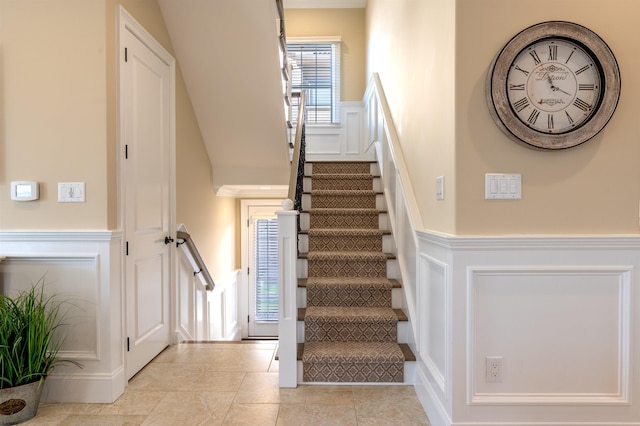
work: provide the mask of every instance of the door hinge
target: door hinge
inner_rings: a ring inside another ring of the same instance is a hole
[[[130,350],[130,339],[131,338],[127,337],[126,346],[127,344],[127,352],[131,351]]]
[[[128,159],[128,145],[125,145],[125,159]]]
[[[126,62],[128,62],[128,50],[126,46],[125,49],[124,53],[125,61]]]
[[[125,255],[128,256],[129,254],[129,245],[128,240],[125,244]]]
[[[251,220],[247,219],[247,227],[251,226],[250,225],[250,221]]]
[[[250,321],[250,317],[248,314],[247,319],[248,324]]]

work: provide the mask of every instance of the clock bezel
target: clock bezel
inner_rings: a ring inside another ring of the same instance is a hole
[[[518,33],[501,49],[492,62],[487,79],[486,95],[491,116],[504,133],[514,140],[536,148],[553,150],[573,147],[581,144],[592,138],[604,128],[611,118],[617,106],[621,89],[620,73],[617,61],[608,45],[596,33],[581,25],[564,21],[548,21],[531,26]],[[564,39],[581,47],[593,58],[599,71],[602,85],[602,94],[596,109],[587,120],[578,127],[559,134],[547,134],[531,128],[523,123],[514,112],[509,101],[507,89],[507,78],[510,68],[518,55],[530,46],[544,39],[554,39],[552,38]]]

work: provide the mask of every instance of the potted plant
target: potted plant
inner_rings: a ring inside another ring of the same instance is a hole
[[[28,290],[20,292],[14,298],[0,294],[0,425],[20,423],[29,419],[36,415],[44,380],[57,364],[69,362],[79,366],[76,362],[57,358],[63,341],[57,335],[55,340],[53,335],[61,325],[61,302],[56,301],[53,296],[46,296],[44,290],[44,277]]]

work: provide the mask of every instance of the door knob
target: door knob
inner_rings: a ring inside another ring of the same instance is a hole
[[[164,240],[165,245],[174,242],[174,239],[169,236],[166,236]]]

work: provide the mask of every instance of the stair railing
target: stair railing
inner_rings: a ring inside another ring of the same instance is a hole
[[[305,95],[303,91],[299,97],[298,116],[290,174],[288,199],[283,202],[282,206],[284,210],[277,212],[278,220],[278,255],[279,293],[279,387],[292,388],[297,387],[297,282],[298,278],[297,271],[299,215],[302,208],[302,198],[304,174],[305,152]]]
[[[380,169],[390,224],[395,238],[399,270],[402,278],[402,286],[405,296],[407,311],[413,332],[416,337],[418,267],[417,262],[419,258],[418,241],[416,231],[424,229],[415,194],[401,147],[400,142],[387,100],[378,74],[374,72],[365,93],[364,100],[367,120],[368,144],[375,146],[377,159]]]
[[[177,247],[183,247],[186,251],[187,256],[194,270],[194,276],[199,275],[204,283],[207,291],[213,291],[215,287],[215,283],[210,274],[193,240],[188,232],[179,230],[177,232],[177,239],[182,241],[177,241]]]

